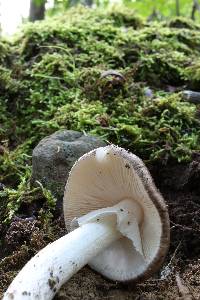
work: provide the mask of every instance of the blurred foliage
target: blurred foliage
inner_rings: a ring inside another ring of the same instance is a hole
[[[159,19],[162,19],[177,16],[178,12],[182,16],[190,18],[192,12],[193,2],[192,0],[177,0],[179,1],[173,0],[160,0],[156,1],[152,0],[123,0],[123,4],[124,2],[128,7],[133,8],[136,12],[145,17],[151,17],[154,12],[155,16]],[[179,9],[177,12],[177,1],[179,4]]]
[[[136,13],[142,16],[148,20],[162,20],[176,16],[182,16],[187,18],[191,18],[195,3],[196,3],[197,7],[199,5],[198,1],[188,0],[157,0],[159,1],[151,0],[122,0],[117,2],[118,4],[122,4],[132,10],[132,13]],[[50,15],[54,15],[59,13],[62,14],[64,10],[68,9],[70,7],[75,5],[80,4],[88,6],[103,7],[107,7],[115,5],[116,3],[115,1],[103,0],[55,0],[53,8],[49,9],[47,13]],[[199,10],[200,6],[197,8],[196,6],[194,16],[200,21],[200,17]],[[43,0],[34,0],[37,1],[45,1]]]

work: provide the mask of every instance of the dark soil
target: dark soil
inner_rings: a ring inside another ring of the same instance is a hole
[[[182,299],[174,277],[178,272],[183,282],[189,289],[193,299],[200,299],[200,262],[199,258],[200,248],[199,234],[200,236],[200,156],[197,152],[193,158],[192,162],[188,164],[174,164],[172,162],[165,166],[151,166],[150,170],[155,180],[157,187],[159,188],[168,204],[171,223],[171,246],[163,267],[161,271],[152,278],[144,283],[139,283],[136,285],[126,285],[108,281],[98,274],[86,267],[79,272],[66,284],[62,288],[54,298],[58,300],[76,300],[81,299],[86,300],[115,299],[122,300],[135,299],[139,300],[154,299]],[[33,255],[41,248],[49,242],[49,236],[45,235],[45,230],[41,225],[41,221],[33,218],[15,218],[5,234],[5,240],[4,250],[1,254],[5,257],[0,263],[0,267],[5,270],[0,275],[0,291],[5,290],[15,274],[26,262]],[[64,234],[65,230],[62,216],[53,221],[55,230],[52,234],[52,239]]]

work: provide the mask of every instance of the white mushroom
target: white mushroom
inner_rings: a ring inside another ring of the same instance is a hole
[[[169,219],[166,205],[161,195],[157,190],[147,169],[139,158],[121,148],[112,145],[103,148],[99,148],[84,155],[76,162],[71,171],[64,196],[64,213],[67,230],[74,229],[69,234],[50,244],[43,249],[25,265],[11,284],[5,294],[3,300],[12,299],[16,300],[27,299],[32,300],[41,299],[52,299],[62,284],[87,263],[94,269],[109,279],[119,281],[134,281],[151,276],[160,266],[168,249],[169,241]]]

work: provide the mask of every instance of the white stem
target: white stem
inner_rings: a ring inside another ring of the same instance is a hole
[[[116,226],[106,223],[89,223],[82,226],[45,247],[28,262],[12,282],[5,294],[3,300],[46,300],[52,299],[60,287],[79,270],[85,265],[94,257],[107,247],[114,241],[121,237],[121,234],[116,230]]]

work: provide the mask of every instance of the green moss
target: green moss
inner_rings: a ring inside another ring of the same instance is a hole
[[[26,172],[27,166],[27,164],[31,162],[30,161],[31,156],[28,154],[30,150],[32,143],[30,138],[23,143],[18,146],[13,150],[9,150],[8,144],[5,141],[3,148],[3,152],[1,156],[0,157],[0,162],[1,168],[0,166],[1,171],[0,180],[2,182],[9,179],[9,181],[11,180],[17,183],[19,180],[20,176],[21,176]]]
[[[52,218],[52,213],[55,208],[56,203],[56,199],[52,195],[50,191],[43,187],[39,180],[37,183],[38,187],[31,187],[31,169],[27,167],[24,175],[20,177],[20,182],[18,186],[14,189],[8,187],[3,189],[3,191],[0,191],[1,216],[1,222],[9,223],[18,211],[20,207],[22,207],[25,203],[26,205],[40,200],[45,201],[46,211],[47,215]]]
[[[188,18],[180,17],[176,17],[172,19],[171,19],[168,24],[169,27],[181,29],[185,28],[188,29],[195,30],[197,30],[195,29],[200,30],[200,25],[195,22],[192,20]]]
[[[192,88],[196,88],[197,89],[199,88],[200,80],[200,60],[198,57],[190,66],[186,68],[185,73],[185,75],[189,82]]]
[[[4,41],[0,42],[0,132],[1,142],[0,167],[0,181],[8,186],[1,196],[5,207],[3,219],[20,211],[26,201],[41,201],[45,207],[53,208],[55,201],[47,191],[38,194],[38,190],[33,192],[29,184],[32,149],[43,137],[61,128],[72,129],[98,135],[107,140],[129,149],[148,162],[157,160],[165,162],[172,159],[179,162],[190,160],[192,152],[199,150],[199,121],[196,117],[196,107],[183,101],[178,93],[166,93],[168,89],[180,90],[199,83],[199,66],[200,36],[199,25],[179,19],[173,20],[169,23],[146,23],[139,17],[122,7],[111,10],[95,10],[79,7],[71,10],[63,16],[44,21],[26,25],[12,44]],[[145,96],[145,90],[151,88],[152,97]],[[108,70],[118,71],[119,76],[112,72],[102,76]]]
[[[144,26],[144,22],[141,17],[135,15],[135,13],[131,10],[127,8],[122,9],[120,6],[114,6],[111,11],[108,12],[106,17],[110,18],[114,23],[115,26],[122,26],[131,27],[135,29],[138,29],[143,27]]]
[[[1,192],[0,193],[0,199],[6,210],[6,219],[3,219],[3,221],[10,221],[15,214],[18,210],[24,200],[28,202],[32,199],[32,193],[33,195],[35,190],[31,190],[30,187],[29,179],[30,175],[30,169],[27,169],[25,175],[20,178],[21,179],[19,184],[17,188],[16,189],[6,188]],[[5,206],[6,203],[6,208]]]
[[[9,54],[11,53],[11,46],[9,42],[1,38],[0,39],[0,65],[1,63],[4,67],[5,66],[9,64],[11,59],[10,58]]]

